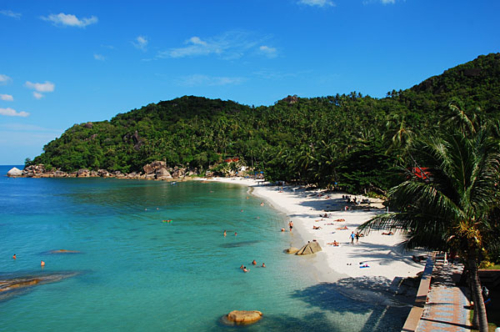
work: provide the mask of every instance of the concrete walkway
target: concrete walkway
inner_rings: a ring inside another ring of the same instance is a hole
[[[469,322],[470,312],[468,308],[470,304],[466,296],[466,288],[462,287],[457,287],[453,279],[453,275],[458,276],[462,273],[463,265],[455,265],[439,263],[435,265],[432,275],[432,283],[422,317],[417,328],[416,332],[438,332],[451,331],[456,332],[471,331],[472,329]]]

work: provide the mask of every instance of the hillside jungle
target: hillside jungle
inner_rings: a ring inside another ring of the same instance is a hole
[[[32,160],[26,159],[26,165],[45,164],[46,169],[58,168],[67,172],[84,168],[93,170],[102,169],[125,172],[140,171],[144,165],[156,160],[166,161],[168,166],[196,167],[202,174],[208,170],[222,174],[245,164],[252,171],[264,172],[266,179],[294,181],[323,186],[337,185],[351,192],[367,191],[381,194],[404,178],[402,170],[416,166],[407,148],[412,139],[433,135],[449,128],[443,122],[460,112],[499,121],[500,113],[500,52],[479,57],[472,61],[447,70],[441,75],[432,77],[409,89],[388,92],[386,97],[378,99],[356,92],[313,98],[287,97],[271,106],[247,106],[231,101],[213,100],[200,97],[188,96],[152,104],[117,115],[109,121],[76,124],[44,147],[44,152]],[[239,163],[225,163],[226,158],[239,158]]]

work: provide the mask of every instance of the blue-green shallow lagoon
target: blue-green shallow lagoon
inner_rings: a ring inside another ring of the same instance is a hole
[[[235,330],[260,331],[394,331],[400,331],[406,309],[390,308],[352,300],[341,295],[328,285],[318,284],[309,258],[285,255],[282,251],[292,242],[290,234],[278,231],[288,223],[282,214],[265,206],[261,208],[259,199],[248,194],[248,188],[230,184],[190,182],[178,183],[107,179],[12,179],[4,176],[11,167],[0,166],[0,279],[8,275],[47,274],[57,272],[80,272],[77,276],[54,283],[36,286],[21,294],[0,302],[0,331],[231,331]],[[245,327],[227,327],[218,322],[221,316],[235,309],[263,311],[265,317],[257,324]],[[50,254],[49,250],[78,250],[80,254]],[[267,268],[251,267],[252,259],[266,263]],[[252,270],[245,274],[239,268],[242,263]],[[42,259],[47,263],[44,269],[39,266]],[[17,260],[11,258],[15,252]],[[161,222],[171,219],[171,223]]]

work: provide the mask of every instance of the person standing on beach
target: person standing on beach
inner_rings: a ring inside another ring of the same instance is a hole
[[[353,244],[354,243],[355,235],[354,231],[353,231],[350,236],[351,240],[351,244]]]
[[[292,232],[293,226],[293,221],[291,221],[290,220],[289,225],[290,232]]]
[[[355,235],[356,241],[357,244],[359,241],[359,239],[360,235],[358,231]]]

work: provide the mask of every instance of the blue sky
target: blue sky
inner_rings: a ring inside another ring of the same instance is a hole
[[[0,10],[0,164],[23,164],[26,157],[33,158],[42,152],[43,146],[74,124],[111,119],[114,115],[149,104],[186,95],[193,95],[230,100],[249,105],[271,105],[290,94],[305,97],[327,96],[354,91],[374,97],[383,97],[389,91],[409,88],[427,78],[483,54],[499,52],[500,40],[500,0],[260,0],[110,1],[74,0],[69,1],[1,0]]]

